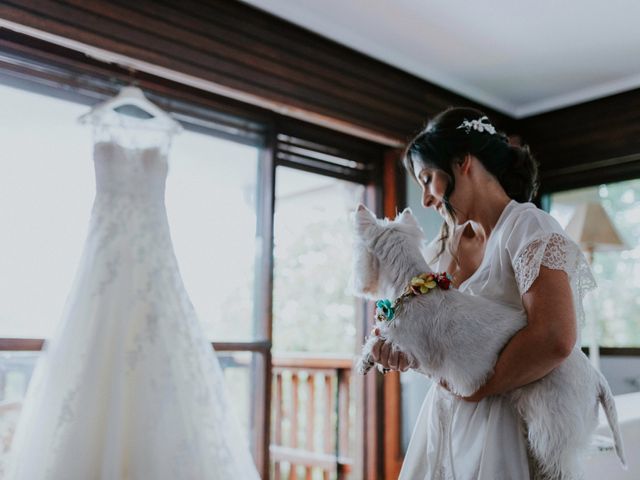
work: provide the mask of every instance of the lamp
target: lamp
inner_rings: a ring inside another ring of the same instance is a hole
[[[627,247],[604,209],[600,203],[591,202],[582,204],[577,206],[574,213],[565,230],[581,247],[586,253],[590,265],[592,265],[595,251],[623,250]],[[595,318],[591,315],[587,320],[590,331],[589,357],[595,368],[599,369],[599,354],[598,335]]]

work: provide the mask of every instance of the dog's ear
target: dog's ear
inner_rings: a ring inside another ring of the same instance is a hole
[[[361,214],[363,215],[367,213],[372,217],[375,219],[375,215],[362,203],[359,203],[356,208],[356,214]]]
[[[399,222],[408,225],[419,227],[417,220],[409,207],[407,207],[398,215],[397,220]]]
[[[360,203],[357,207],[354,213],[354,220],[355,228],[357,233],[362,236],[368,229],[377,224],[376,217],[367,207]]]

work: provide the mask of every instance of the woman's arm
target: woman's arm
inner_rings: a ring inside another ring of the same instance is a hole
[[[529,290],[522,298],[523,304],[528,320],[527,326],[515,334],[500,353],[493,375],[486,384],[470,397],[463,398],[476,403],[487,396],[504,393],[542,378],[561,363],[573,350],[577,336],[576,318],[571,288],[567,274],[561,270],[553,270],[541,265],[538,277]]]

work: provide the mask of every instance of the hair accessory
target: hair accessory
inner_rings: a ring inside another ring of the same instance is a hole
[[[381,299],[376,302],[376,307],[375,318],[379,321],[391,321],[395,316],[398,308],[405,298],[416,296],[429,293],[433,289],[437,287],[444,290],[448,290],[452,280],[451,276],[445,272],[440,273],[424,273],[412,278],[409,284],[401,295],[392,302],[387,299]]]
[[[465,119],[456,129],[465,129],[467,135],[472,130],[489,133],[491,135],[496,134],[496,130],[494,126],[490,123],[487,116],[483,116],[479,119],[472,120],[470,121]]]

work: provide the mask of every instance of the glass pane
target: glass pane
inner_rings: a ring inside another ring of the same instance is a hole
[[[276,173],[276,194],[274,236],[275,247],[274,254],[273,393],[271,450],[272,454],[271,475],[274,479],[290,478],[294,468],[299,478],[337,478],[337,457],[353,465],[355,450],[355,388],[351,373],[354,352],[357,348],[356,333],[359,301],[351,293],[348,286],[352,262],[352,232],[351,215],[357,204],[363,200],[364,186],[315,174],[279,167]],[[328,461],[324,466],[315,466],[314,460],[320,455]]]
[[[356,347],[356,300],[347,288],[351,270],[352,242],[353,237],[350,216],[357,204],[363,200],[364,186],[315,174],[279,167],[276,173],[276,197],[274,227],[274,316],[273,333],[274,351],[296,351],[353,354]]]
[[[206,135],[190,132],[184,132],[173,141],[171,167],[167,182],[166,204],[176,253],[187,290],[209,338],[216,341],[250,340],[255,338],[253,301],[255,284],[256,240],[256,187],[259,149]]]
[[[600,203],[627,246],[619,248],[596,245],[592,265],[598,286],[595,292],[587,296],[585,304],[586,315],[594,319],[598,329],[599,344],[603,346],[620,347],[640,347],[640,299],[637,293],[640,289],[640,179],[637,179],[553,194],[551,198],[551,213],[564,227],[568,224],[577,206],[589,202]],[[583,342],[588,343],[585,335]]]
[[[25,393],[39,354],[39,352],[0,352],[0,402],[4,403],[21,401]]]
[[[223,369],[228,393],[234,413],[239,421],[244,436],[250,444],[254,437],[254,402],[262,401],[263,395],[260,389],[261,381],[259,376],[261,370],[259,362],[260,354],[248,352],[217,352],[218,358]],[[254,449],[259,447],[253,446]]]
[[[90,130],[78,124],[77,118],[87,110],[86,106],[0,85],[0,142],[2,149],[0,160],[0,223],[4,231],[0,238],[0,290],[2,297],[0,304],[0,337],[49,337],[57,323],[73,279],[85,238],[95,187],[91,157],[92,143]]]
[[[88,110],[87,106],[0,85],[0,142],[4,148],[0,160],[0,222],[5,233],[0,236],[0,293],[0,337],[48,338],[56,326],[72,283],[85,240],[95,189],[92,150],[93,141],[91,130],[77,123],[77,118]],[[175,139],[171,154],[166,201],[176,252],[186,286],[209,337],[216,340],[250,340],[254,337],[253,305],[256,222],[255,208],[258,149],[192,132],[184,132]],[[233,322],[227,318],[233,310]]]
[[[36,362],[39,354],[38,352],[0,352],[0,478],[2,478],[6,461],[21,408],[23,399]]]

